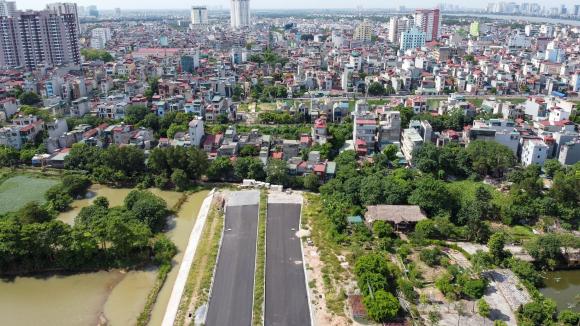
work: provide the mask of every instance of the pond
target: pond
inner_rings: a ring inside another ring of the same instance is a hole
[[[561,270],[563,271],[558,271],[546,273],[544,281],[546,286],[540,290],[545,296],[555,300],[558,306],[559,310],[568,309],[576,312],[580,312],[580,270]]]
[[[154,283],[157,273],[155,269],[125,272],[117,270],[66,276],[34,277],[19,277],[12,280],[0,280],[0,325],[54,325],[67,326],[94,325],[108,323],[108,325],[133,325],[145,304],[146,298]],[[150,325],[160,325],[179,267],[192,228],[202,203],[208,192],[202,191],[189,196],[177,214],[169,223],[170,228],[167,234],[175,243],[180,252],[174,259],[174,266],[160,292],[153,309]],[[93,195],[90,199],[78,200],[73,205],[73,210],[60,215],[59,219],[71,224],[82,207],[87,207],[96,196],[104,196],[109,199],[111,206],[120,205],[131,189],[113,189],[98,185],[90,188]],[[183,195],[182,193],[152,190],[155,193],[166,200],[169,207],[173,207]]]

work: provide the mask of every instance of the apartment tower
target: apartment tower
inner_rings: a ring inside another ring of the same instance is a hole
[[[49,9],[40,11],[16,11],[12,17],[0,17],[0,67],[9,68],[23,67],[29,69],[34,69],[40,65],[55,66],[70,64],[81,64],[79,38],[78,19],[75,13],[59,13]]]
[[[441,28],[440,9],[419,9],[415,11],[413,16],[414,20],[414,25],[416,26],[426,34],[426,41],[429,42],[440,38]]]
[[[250,26],[250,0],[231,0],[231,24],[232,28],[237,29]]]

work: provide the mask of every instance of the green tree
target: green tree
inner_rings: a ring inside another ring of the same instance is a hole
[[[172,183],[176,186],[178,190],[183,191],[187,189],[189,185],[189,180],[186,173],[183,170],[179,169],[175,169],[171,175],[171,179]]]
[[[491,257],[497,265],[501,264],[508,256],[509,258],[509,253],[505,251],[504,246],[505,248],[506,237],[503,232],[499,232],[491,235],[490,239],[489,239],[487,244],[490,252]]]
[[[304,177],[304,188],[311,191],[318,191],[318,189],[320,185],[320,181],[319,177],[316,174],[312,173]]]
[[[20,104],[25,105],[29,105],[33,106],[39,104],[42,100],[39,95],[34,92],[25,92],[21,94],[19,98]]]
[[[556,303],[551,299],[544,298],[540,299],[537,299],[522,306],[518,310],[518,324],[528,325],[534,325],[539,326],[552,324],[552,323],[556,315],[557,309]]]
[[[466,281],[465,281],[463,285],[462,292],[468,297],[472,299],[478,299],[482,297],[484,293],[485,289],[487,285],[484,279],[470,279]]]
[[[131,105],[126,108],[125,112],[125,116],[124,120],[129,124],[138,124],[138,123],[143,121],[148,114],[150,113],[150,110],[144,105]]]
[[[393,318],[397,315],[400,306],[398,301],[392,294],[387,292],[383,290],[379,290],[372,296],[366,296],[363,298],[363,302],[366,308],[369,317],[373,320],[377,322],[381,322],[386,321]]]
[[[237,180],[252,179],[262,181],[266,178],[264,167],[261,160],[257,158],[253,157],[238,157],[234,163],[234,174]]]
[[[167,205],[165,201],[148,191],[134,190],[129,193],[125,199],[125,205],[128,210],[135,214],[137,218],[148,226],[154,232],[160,232],[165,226],[168,213]]]
[[[177,248],[173,242],[164,234],[157,234],[153,241],[153,247],[154,261],[159,265],[170,264],[172,259],[177,253]]]
[[[562,254],[560,249],[562,245],[559,237],[555,234],[549,234],[542,236],[538,237],[528,243],[527,248],[529,253],[538,263],[543,265],[552,269],[562,260]]]
[[[357,277],[357,283],[359,288],[363,294],[363,295],[367,296],[380,290],[386,290],[389,285],[387,279],[382,274],[372,273],[368,273],[364,273]]]
[[[231,160],[227,157],[218,157],[211,163],[207,171],[207,176],[210,180],[217,181],[222,181],[231,179],[233,170],[233,166]]]
[[[354,270],[355,275],[361,275],[365,273],[373,273],[382,275],[388,277],[391,273],[388,263],[384,255],[378,254],[366,254],[358,258],[355,263]]]
[[[504,145],[493,141],[473,141],[467,148],[467,152],[473,164],[473,169],[483,176],[490,175],[496,177],[502,177],[507,170],[514,167],[516,163],[516,159],[511,149]]]
[[[269,159],[266,170],[266,174],[267,176],[266,181],[273,184],[282,185],[287,185],[289,180],[287,173],[287,162],[282,160],[273,159]]]
[[[557,172],[563,171],[565,169],[562,165],[558,160],[554,159],[549,159],[544,162],[543,168],[545,172],[548,177],[553,178]]]
[[[109,202],[107,198],[103,196],[99,196],[94,200],[93,205],[101,207],[107,209],[109,208]]]
[[[372,229],[373,227],[373,233],[376,237],[381,238],[385,238],[390,237],[394,234],[394,230],[392,226],[388,223],[384,221],[380,220],[376,220],[378,221],[373,222]]]
[[[166,134],[168,138],[173,139],[177,133],[183,132],[187,132],[188,131],[188,127],[184,125],[177,124],[173,123],[175,124],[171,124],[169,128],[167,129]]]
[[[5,146],[0,146],[0,166],[4,167],[8,167],[16,165],[19,162],[20,158],[20,153],[15,149],[11,147]]]
[[[368,89],[368,93],[373,96],[381,96],[385,94],[386,90],[384,86],[381,83],[377,82],[373,82],[369,85]]]
[[[558,320],[562,325],[569,326],[574,326],[579,324],[580,322],[580,312],[575,312],[568,310],[563,310],[558,316]]]
[[[418,205],[430,215],[436,215],[437,213],[449,211],[452,205],[450,201],[451,196],[447,188],[443,182],[429,177],[424,177],[416,180],[416,187],[411,194],[408,200],[410,204]]]
[[[244,145],[240,150],[239,155],[243,157],[256,156],[258,156],[260,151],[260,149],[255,146],[251,145]]]
[[[47,222],[51,220],[55,217],[49,210],[42,206],[41,206],[36,202],[30,202],[23,207],[19,210],[18,210],[16,214],[22,224],[42,223]]]

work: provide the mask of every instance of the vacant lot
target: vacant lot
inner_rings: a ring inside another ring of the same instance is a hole
[[[44,194],[48,189],[59,182],[56,180],[37,178],[25,176],[14,176],[4,181],[0,186],[0,214],[18,210],[31,201],[36,201],[40,203],[44,203]]]

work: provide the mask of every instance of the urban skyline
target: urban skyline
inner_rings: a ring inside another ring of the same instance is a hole
[[[377,9],[396,8],[403,6],[410,8],[430,8],[441,4],[450,5],[459,5],[465,8],[482,9],[486,8],[489,3],[493,3],[493,1],[480,2],[481,1],[441,1],[437,0],[425,1],[414,0],[410,1],[405,1],[399,0],[386,2],[378,0],[352,1],[351,0],[323,1],[316,1],[298,0],[291,3],[281,2],[275,2],[264,0],[251,0],[251,10],[270,9],[278,9],[282,10],[297,9],[345,9],[354,8]],[[97,5],[99,9],[110,10],[117,8],[132,10],[136,10],[141,9],[145,10],[180,9],[187,9],[193,6],[208,6],[209,9],[221,7],[224,11],[230,9],[230,0],[222,0],[214,1],[202,0],[185,2],[176,0],[170,0],[162,2],[152,1],[142,1],[132,0],[124,1],[121,7],[118,1],[112,0],[82,0],[78,1],[72,1],[81,6]],[[55,2],[50,0],[36,1],[38,0],[17,0],[17,5],[19,9],[43,9],[48,3]],[[543,6],[551,7],[564,5],[571,8],[578,3],[574,1],[564,1],[552,2],[545,0],[540,0],[536,2]],[[520,5],[524,1],[512,1]]]

